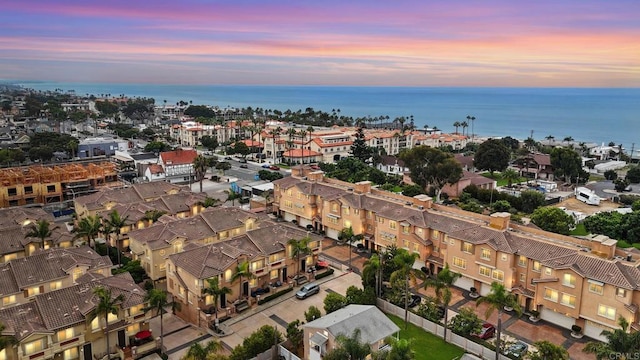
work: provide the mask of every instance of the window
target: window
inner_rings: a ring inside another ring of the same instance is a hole
[[[97,317],[93,319],[90,325],[91,330],[94,331],[99,330],[100,326],[99,317]]]
[[[270,279],[278,279],[279,277],[279,273],[278,269],[274,269],[276,270],[271,270],[270,273]]]
[[[389,223],[389,228],[394,230],[397,228],[397,224],[396,221],[390,220]]]
[[[129,309],[129,312],[130,316],[134,316],[143,312],[144,308],[144,304],[139,304],[141,305],[134,306]]]
[[[569,273],[565,273],[563,277],[563,285],[569,287],[575,287],[576,282],[576,278],[574,275]]]
[[[462,247],[462,251],[466,253],[473,253],[473,244],[465,242],[463,242]]]
[[[25,194],[32,194],[33,192],[33,186],[25,186],[24,188]]]
[[[491,260],[491,253],[490,249],[483,248],[481,252],[481,258],[484,260]]]
[[[233,275],[232,271],[231,269],[227,269],[225,272],[225,280],[226,282],[230,282]]]
[[[483,266],[480,266],[479,269],[479,274],[483,276],[490,277],[491,275],[491,269],[487,267]]]
[[[2,305],[5,306],[13,304],[16,302],[16,297],[15,295],[11,295],[2,298]]]
[[[518,258],[518,266],[522,267],[526,267],[527,265],[527,258],[525,256],[521,255]]]
[[[251,262],[251,270],[254,271],[264,268],[265,264],[265,263],[264,259],[262,259],[257,261]]]
[[[407,240],[403,240],[403,247],[408,250],[410,245],[410,242]]]
[[[16,196],[17,194],[17,189],[15,188],[9,188],[8,191],[8,196]]]
[[[354,213],[355,215],[359,215],[359,209],[354,209]]]
[[[164,256],[166,253],[167,252],[163,249],[159,251],[160,256]]]
[[[7,354],[5,349],[1,350],[0,351],[0,360],[7,360]]]
[[[284,202],[284,206],[287,207],[292,208],[293,206],[293,202],[289,200],[285,200]]]
[[[176,241],[173,246],[174,248],[173,250],[176,254],[181,252],[182,250],[182,244],[180,241]]]
[[[331,211],[334,212],[338,212],[338,204],[336,203],[332,203],[331,206]]]
[[[519,276],[519,281],[524,283],[525,281],[526,283],[526,274],[524,273],[520,273]]]
[[[329,217],[329,222],[333,224],[337,224],[338,222],[339,221],[335,218]]]
[[[622,288],[617,288],[616,293],[617,296],[620,297],[626,297],[626,290]]]
[[[344,227],[349,228],[352,226],[351,221],[349,220],[344,220]]]
[[[269,262],[271,263],[275,263],[280,261],[283,260],[284,256],[284,254],[282,253],[277,253],[269,256]]]
[[[437,230],[433,230],[432,233],[432,238],[434,239],[438,239],[439,237],[439,231]]]
[[[604,305],[599,305],[598,308],[598,315],[612,320],[615,320],[616,311],[615,308]]]
[[[71,339],[72,338],[75,336],[74,328],[67,328],[69,329],[62,330],[57,333],[58,342],[60,342]]]
[[[384,218],[380,217],[381,216],[376,216],[376,221],[381,224],[385,223],[384,222]]]
[[[27,289],[28,297],[34,296],[39,294],[41,293],[40,288],[39,286],[35,286]]]
[[[539,261],[534,261],[533,264],[533,269],[531,269],[535,272],[540,272],[541,266]]]
[[[573,308],[575,308],[576,302],[576,297],[572,295],[564,293],[563,292],[560,303],[564,305]]]
[[[24,347],[24,351],[25,355],[29,355],[42,350],[45,348],[46,342],[45,344],[45,339],[39,339],[25,344]]]
[[[205,298],[205,305],[212,305],[213,303],[213,296],[211,295],[206,295]]]
[[[507,254],[501,254],[501,260],[503,261],[507,261],[508,257],[507,258]]]
[[[185,295],[185,290],[182,286],[178,286],[178,292],[179,296],[183,297],[184,299]]]
[[[64,356],[64,360],[69,360],[78,359],[79,355],[78,354],[78,347],[72,347],[74,348],[66,349],[63,354]]]
[[[500,270],[493,270],[492,273],[492,279],[502,282],[504,281],[504,272]]]
[[[126,332],[131,335],[135,334],[140,331],[140,323],[135,323],[130,325],[126,328]]]
[[[545,288],[544,297],[544,299],[555,302],[558,302],[558,291],[553,289]]]
[[[51,193],[55,192],[55,185],[48,185],[47,188],[47,193]]]
[[[603,284],[601,283],[594,282],[590,280],[589,281],[589,291],[593,293],[595,293],[601,295],[603,294]]]
[[[371,219],[373,216],[373,212],[371,211],[367,211],[367,218]]]
[[[118,321],[118,315],[116,314],[109,313],[107,317],[107,323],[110,324],[114,322]]]
[[[350,215],[350,208],[348,207],[343,207],[343,214],[346,215]]]
[[[413,247],[413,251],[415,252],[419,252],[419,244],[417,243],[412,243]]]
[[[456,257],[454,257],[453,260],[453,265],[459,268],[466,269],[467,262],[466,261],[466,260]]]
[[[81,268],[76,268],[73,270],[72,277],[74,282],[76,281],[78,277],[80,277],[83,273],[83,269]]]

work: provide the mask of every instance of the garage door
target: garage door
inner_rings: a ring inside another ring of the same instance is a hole
[[[474,280],[463,276],[456,281],[454,285],[464,290],[465,290],[469,291],[472,286],[473,288],[474,284]]]
[[[480,292],[479,292],[481,296],[485,296],[491,292],[491,286],[490,284],[482,283],[480,287]]]
[[[307,219],[305,219],[301,217],[299,223],[299,225],[305,228],[306,228],[307,225],[312,225],[311,221]]]
[[[290,222],[291,222],[291,221],[296,219],[296,216],[293,214],[289,213],[285,213],[284,216],[284,220]]]
[[[543,308],[540,314],[541,319],[545,320],[562,327],[569,329],[571,329],[571,326],[575,324],[575,319],[549,309]]]
[[[333,239],[337,240],[338,239],[339,231],[334,229],[329,228],[325,228],[326,230],[326,236]]]
[[[613,329],[604,326],[594,322],[587,320],[584,327],[583,331],[585,335],[593,339],[605,342],[609,341],[605,337],[601,335],[602,330],[607,330],[612,331]]]

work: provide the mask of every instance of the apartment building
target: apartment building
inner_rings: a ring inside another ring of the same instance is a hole
[[[462,276],[455,285],[467,290],[474,286],[482,296],[488,293],[492,282],[500,282],[517,297],[518,302],[526,309],[539,310],[543,319],[567,328],[575,324],[582,327],[586,335],[598,339],[602,330],[618,328],[616,322],[619,316],[625,317],[635,330],[640,328],[638,309],[640,302],[640,272],[638,260],[616,248],[617,241],[601,236],[585,239],[555,234],[513,223],[508,213],[499,213],[486,216],[432,203],[430,198],[424,195],[411,198],[373,189],[368,182],[352,184],[324,178],[323,174],[308,167],[294,167],[291,177],[274,181],[274,211],[285,220],[324,231],[328,237],[336,238],[341,228],[352,227],[355,234],[364,234],[364,244],[367,248],[383,250],[392,245],[417,253],[419,257],[414,266],[418,268],[424,266],[436,274],[446,263]]]
[[[185,183],[194,181],[195,173],[193,165],[194,160],[198,155],[196,150],[192,149],[182,149],[180,148],[176,150],[160,153],[158,162],[163,168],[165,176],[163,180],[172,183]]]
[[[0,264],[0,297],[2,301],[0,308],[5,308],[30,302],[38,295],[74,285],[81,276],[88,274],[102,278],[111,276],[110,270],[113,265],[108,256],[101,256],[88,246],[65,248],[51,248],[47,250],[39,251],[29,256]]]
[[[148,227],[129,232],[130,247],[134,260],[139,260],[151,279],[155,281],[166,278],[166,260],[170,255],[180,253],[190,243],[204,244],[215,243],[243,234],[255,227],[257,218],[255,214],[233,207],[219,207],[217,208],[209,208],[192,217],[180,219],[165,218]]]
[[[265,288],[278,283],[288,286],[291,277],[295,275],[297,270],[306,275],[306,268],[316,262],[321,249],[321,237],[307,232],[297,227],[281,223],[266,222],[259,228],[249,229],[245,233],[223,241],[201,245],[191,245],[182,252],[170,255],[167,261],[167,287],[173,298],[182,305],[178,315],[195,324],[202,324],[212,319],[202,315],[200,311],[215,309],[225,309],[224,314],[228,311],[233,311],[232,303],[236,300],[249,297],[254,288]],[[217,305],[211,296],[203,295],[203,289],[208,286],[207,279],[217,278],[220,287],[228,287],[233,292],[229,295],[221,296]],[[292,256],[292,247],[287,243],[291,239],[300,239],[310,237],[308,245],[311,251],[307,256],[302,256],[298,265],[296,258]],[[238,263],[249,262],[249,268],[254,278],[233,279]],[[272,291],[279,290],[275,287]]]
[[[145,291],[134,283],[130,275],[126,273],[104,278],[80,278],[76,285],[62,288],[34,296],[32,300],[23,304],[0,309],[0,317],[5,328],[2,334],[15,337],[16,344],[0,351],[0,358],[10,360],[30,360],[53,359],[65,360],[84,359],[99,359],[106,355],[106,342],[105,329],[107,329],[111,347],[110,352],[123,358],[128,357],[138,358],[145,353],[156,349],[157,345],[152,337],[147,337],[145,344],[138,340],[141,336],[149,334],[149,323],[151,312],[145,314],[143,310],[145,306]],[[106,325],[103,317],[97,317],[92,320],[89,315],[96,307],[99,301],[93,291],[97,286],[110,290],[113,298],[122,295],[123,299],[118,305],[118,313],[109,315]]]
[[[247,128],[252,125],[250,121],[237,121],[228,121],[222,124],[206,125],[193,121],[186,121],[181,124],[177,124],[172,127],[170,132],[170,136],[178,141],[180,145],[194,147],[198,145],[200,140],[203,136],[209,136],[217,138],[218,142],[221,144],[228,142],[232,142],[239,138],[250,138],[250,133]]]

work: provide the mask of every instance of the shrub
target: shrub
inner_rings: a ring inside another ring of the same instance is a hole
[[[572,325],[571,329],[573,333],[577,334],[581,333],[582,329],[583,328],[577,325]]]
[[[258,303],[259,305],[267,302],[274,299],[279,297],[289,292],[293,291],[293,288],[286,288],[286,289],[279,291],[268,296],[264,298],[259,300]]]
[[[333,269],[329,269],[324,272],[316,274],[315,279],[317,280],[331,275],[336,271]]]
[[[619,202],[625,205],[632,205],[636,200],[640,200],[640,197],[635,195],[628,195],[624,194],[626,195],[620,195],[619,198]]]
[[[319,309],[318,308],[314,306],[310,306],[307,311],[306,310],[304,314],[306,322],[310,322],[321,317],[321,313]]]
[[[540,314],[540,312],[536,310],[531,310],[530,312],[531,316],[535,317],[533,318],[538,318]]]
[[[608,170],[604,172],[604,176],[606,180],[616,180],[618,176],[616,171],[612,170]]]

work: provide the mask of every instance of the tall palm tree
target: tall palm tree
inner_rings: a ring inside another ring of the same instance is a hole
[[[419,255],[415,253],[410,253],[404,249],[399,249],[392,260],[398,269],[391,274],[391,283],[395,283],[399,279],[404,282],[404,287],[405,313],[405,331],[408,326],[408,306],[410,297],[409,286],[410,282],[416,283],[417,279],[421,279],[425,276],[423,272],[415,269],[413,269],[413,264]]]
[[[288,244],[291,248],[290,254],[291,258],[296,258],[296,280],[300,269],[300,256],[307,255],[312,252],[308,245],[309,241],[310,241],[310,237],[306,236],[306,237],[299,239],[289,239]]]
[[[118,264],[120,267],[121,261],[121,254],[120,237],[122,232],[122,228],[127,225],[130,216],[121,217],[117,210],[113,210],[109,215],[107,222],[108,225],[111,226],[116,236],[116,247],[118,255]]]
[[[246,261],[240,262],[237,264],[234,272],[231,278],[231,282],[233,282],[237,279],[239,279],[239,284],[238,301],[242,295],[243,297],[242,288],[242,281],[244,277],[248,280],[252,279],[256,277],[250,270],[250,265],[249,261],[245,260]]]
[[[273,150],[274,148],[273,160],[274,164],[279,163],[277,154],[278,152],[278,142],[279,138],[283,131],[283,130],[279,125],[277,128],[272,130],[273,140]]]
[[[463,137],[465,134],[465,129],[467,129],[469,125],[468,126],[468,122],[464,121],[462,122],[461,122],[460,126],[462,127]],[[467,131],[467,137],[468,135],[468,129]]]
[[[490,317],[493,311],[498,311],[498,315],[496,331],[496,346],[495,359],[499,360],[500,345],[502,326],[502,315],[505,307],[513,308],[513,311],[520,317],[522,310],[518,303],[514,295],[508,292],[503,284],[494,281],[491,285],[491,290],[489,294],[476,300],[476,306],[483,304],[488,305],[485,315],[486,318]]]
[[[4,350],[7,346],[16,344],[17,342],[15,337],[14,336],[2,335],[2,333],[5,329],[5,328],[4,324],[0,322],[0,351]]]
[[[102,226],[101,219],[98,215],[91,215],[81,219],[71,232],[75,233],[74,239],[85,237],[89,246],[95,249],[95,238],[101,231]]]
[[[156,315],[154,316],[160,316],[160,348],[163,352],[163,316],[166,307],[171,306],[173,312],[175,313],[176,310],[180,310],[180,304],[174,301],[168,302],[167,292],[164,290],[155,288],[148,291],[145,297],[145,301],[147,305],[144,309],[145,313],[149,311],[155,311]]]
[[[338,235],[338,239],[343,242],[345,242],[349,244],[349,270],[351,270],[351,267],[352,251],[351,247],[354,242],[359,241],[363,239],[363,235],[361,234],[357,234],[359,235],[354,234],[352,227],[347,227],[349,228],[343,228]]]
[[[599,341],[587,343],[583,350],[586,353],[595,354],[598,360],[615,359],[623,359],[619,356],[622,354],[636,354],[640,353],[640,332],[636,332],[628,333],[629,323],[624,317],[619,316],[618,321],[620,328],[612,331],[608,330],[602,331],[601,335],[607,338],[608,342],[601,342]]]
[[[232,294],[232,290],[227,287],[220,287],[219,282],[219,278],[217,277],[207,279],[208,286],[203,289],[203,294],[210,295],[214,298],[213,299],[215,310],[215,319],[218,320],[218,301],[222,295],[227,295]]]
[[[513,182],[518,181],[520,177],[518,172],[515,169],[509,168],[502,172],[501,176],[503,179],[508,181],[508,186],[511,187],[513,183]]]
[[[204,347],[198,342],[193,343],[190,347],[185,357],[190,360],[207,360],[207,355],[211,353],[215,353],[222,349],[222,345],[218,341],[214,340],[209,340]]]
[[[309,136],[309,145],[312,139],[312,133],[313,133],[315,129],[311,126],[308,126],[306,130]],[[310,152],[311,151],[309,148],[309,155],[311,155]],[[309,162],[311,163],[311,159]]]
[[[461,122],[457,121],[456,120],[453,124],[453,125],[455,128],[455,133],[458,134],[458,129],[461,125]]]
[[[300,137],[302,144],[301,143],[302,155],[302,159],[301,161],[303,165],[304,163],[304,154],[305,140],[307,133],[307,131],[303,129],[298,132],[298,136]]]
[[[424,286],[425,288],[433,287],[435,291],[437,301],[443,305],[444,305],[444,340],[447,341],[446,334],[447,334],[448,314],[448,310],[452,297],[451,288],[457,279],[461,277],[461,274],[451,271],[448,264],[445,264],[445,267],[433,278],[427,279]]]
[[[351,335],[339,334],[336,338],[337,347],[327,353],[324,358],[330,360],[338,359],[363,360],[371,353],[371,346],[361,339],[361,333],[360,329],[355,329]]]
[[[221,200],[220,200],[216,198],[212,198],[207,196],[204,200],[204,201],[197,203],[205,208],[213,207],[221,203]]]
[[[51,238],[53,230],[57,228],[57,226],[52,228],[50,222],[45,219],[41,219],[43,220],[38,220],[35,224],[31,224],[29,231],[25,234],[25,238],[31,237],[40,239],[41,245],[41,249],[45,248],[46,239]]]
[[[193,164],[196,180],[199,181],[200,192],[203,192],[202,187],[203,181],[205,177],[206,172],[209,167],[209,160],[205,157],[201,155],[197,155],[193,160]]]
[[[366,274],[373,272],[375,280],[375,292],[376,296],[380,296],[382,281],[382,262],[381,257],[377,254],[372,254],[371,257],[364,262],[363,273],[363,280]]]
[[[93,289],[93,293],[98,299],[97,305],[87,315],[90,322],[98,317],[102,317],[104,321],[104,329],[106,338],[107,358],[109,360],[111,359],[110,343],[108,325],[108,318],[110,314],[114,315],[118,315],[119,306],[124,300],[124,296],[121,294],[116,297],[112,297],[111,289],[99,286]]]

